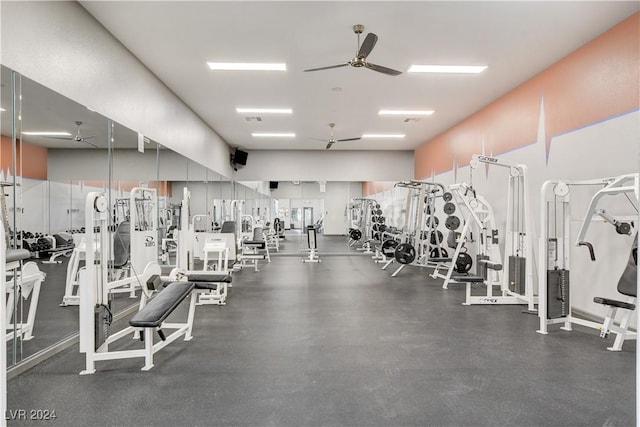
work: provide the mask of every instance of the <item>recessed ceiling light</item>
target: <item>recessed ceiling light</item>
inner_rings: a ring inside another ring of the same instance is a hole
[[[286,71],[286,63],[229,63],[207,62],[207,64],[211,70],[219,70],[242,71]]]
[[[237,113],[263,113],[284,114],[292,114],[292,108],[236,108]]]
[[[254,137],[295,137],[295,133],[252,133],[253,138]]]
[[[7,111],[5,109],[0,107],[0,112],[2,112]]]
[[[447,65],[446,65],[412,65],[407,72],[412,73],[410,72],[433,73],[479,73],[485,70],[487,67],[486,65],[476,66]]]
[[[432,115],[434,112],[434,110],[384,110],[384,109],[379,111],[378,115],[396,115],[409,116],[428,115]]]
[[[362,138],[403,138],[406,136],[403,134],[364,134],[363,133]]]
[[[33,136],[71,136],[71,133],[66,132],[46,131],[26,131],[21,133],[24,135]]]

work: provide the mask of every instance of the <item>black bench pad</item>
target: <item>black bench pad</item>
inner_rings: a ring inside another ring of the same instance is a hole
[[[438,263],[443,262],[451,262],[452,260],[452,258],[438,257],[434,257],[436,258],[429,258],[428,261],[430,262],[434,262]]]
[[[129,321],[130,326],[135,327],[159,327],[162,323],[171,313],[191,292],[194,288],[195,284],[188,282],[175,282],[163,289],[156,297],[152,299],[137,313]]]
[[[198,282],[207,282],[228,283],[232,283],[232,277],[230,274],[210,273],[204,273],[200,274],[191,274],[186,277],[189,282],[195,282],[197,288],[198,286]]]
[[[484,282],[484,278],[480,276],[454,276],[451,278],[455,281],[460,282]]]
[[[593,301],[596,303],[626,309],[630,310],[634,310],[635,308],[635,304],[610,299],[601,297],[594,297]]]
[[[264,240],[256,240],[258,241],[250,240],[243,240],[242,243],[244,246],[248,246],[255,247],[259,249],[265,249],[265,246],[266,244]]]

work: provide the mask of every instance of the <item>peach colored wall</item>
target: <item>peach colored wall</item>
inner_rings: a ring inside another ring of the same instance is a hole
[[[20,164],[18,164],[18,174],[26,178],[47,180],[47,158],[48,152],[47,148],[33,145],[23,142],[18,142],[17,153],[17,158],[19,163],[21,148],[22,150],[22,171],[20,168]],[[12,163],[12,141],[10,137],[5,136],[1,136],[0,149],[0,168],[5,171],[13,172]]]
[[[640,88],[640,13],[636,13],[535,76],[515,89],[415,150],[415,178],[422,178],[452,170],[454,161],[459,165],[467,165],[472,154],[481,152],[484,143],[486,153],[496,155],[535,142],[539,120],[541,97],[545,106],[547,159],[551,152],[550,140],[555,136],[609,118],[638,109]]]
[[[171,184],[167,181],[148,181],[147,184],[149,188],[153,188],[158,189],[158,196],[171,196]],[[112,186],[114,190],[120,189],[127,192],[131,191],[133,188],[141,186],[139,181],[115,181]],[[87,186],[98,187],[105,187],[106,183],[105,181],[90,181],[86,180],[82,182]]]
[[[377,193],[388,190],[393,188],[394,182],[362,182],[362,193],[364,196]]]

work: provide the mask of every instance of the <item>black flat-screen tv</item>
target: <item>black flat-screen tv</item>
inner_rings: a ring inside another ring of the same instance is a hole
[[[244,151],[237,149],[236,149],[234,153],[234,156],[233,161],[235,164],[244,166],[247,162],[248,153]]]
[[[278,182],[276,181],[270,181],[269,183],[269,187],[272,191],[273,190],[278,188]]]

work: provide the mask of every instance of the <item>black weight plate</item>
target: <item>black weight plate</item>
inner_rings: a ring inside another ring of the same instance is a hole
[[[455,212],[456,208],[455,204],[451,202],[446,202],[448,203],[445,203],[443,210],[447,215],[451,215]]]
[[[431,226],[431,228],[435,228],[438,227],[439,223],[439,218],[432,215],[427,218],[427,223],[426,221],[427,227]]]
[[[383,242],[381,248],[383,254],[390,257],[390,256],[394,256],[395,250],[395,248],[399,245],[398,241],[392,239],[388,239]]]
[[[427,206],[425,210],[425,213],[428,215],[432,215],[435,211],[435,207],[432,208],[432,206]]]
[[[448,256],[446,249],[438,247],[434,247],[430,252],[429,254],[429,258],[447,258]]]
[[[430,243],[433,245],[438,245],[442,243],[444,237],[442,232],[438,230],[436,231],[431,233],[430,239]]]
[[[353,229],[350,233],[350,238],[356,241],[357,241],[361,239],[362,235],[361,231],[357,229]]]
[[[452,193],[448,192],[445,192],[443,195],[443,200],[446,202],[450,202],[453,198],[453,197]]]
[[[379,226],[377,223],[372,226],[372,230],[375,232],[379,231]]]
[[[376,204],[375,207],[376,209],[380,209],[381,205],[380,207],[380,204]]]
[[[382,211],[381,209],[377,209],[376,212],[377,215],[380,216],[381,216],[383,212]]]
[[[378,222],[382,224],[383,223],[384,223],[386,219],[385,218],[384,216],[379,216],[378,218]]]
[[[460,225],[460,220],[457,216],[453,215],[448,217],[447,218],[445,222],[445,227],[449,230],[454,231],[458,229]]]
[[[388,227],[384,224],[379,224],[378,226],[378,230],[381,232],[385,232],[387,228]]]
[[[460,252],[456,260],[455,266],[454,268],[457,273],[466,273],[470,271],[472,267],[473,263],[472,257],[468,254],[464,252]]]
[[[416,255],[416,250],[411,244],[407,243],[402,243],[396,247],[394,254],[395,258],[399,264],[408,264],[412,263],[415,259]]]

